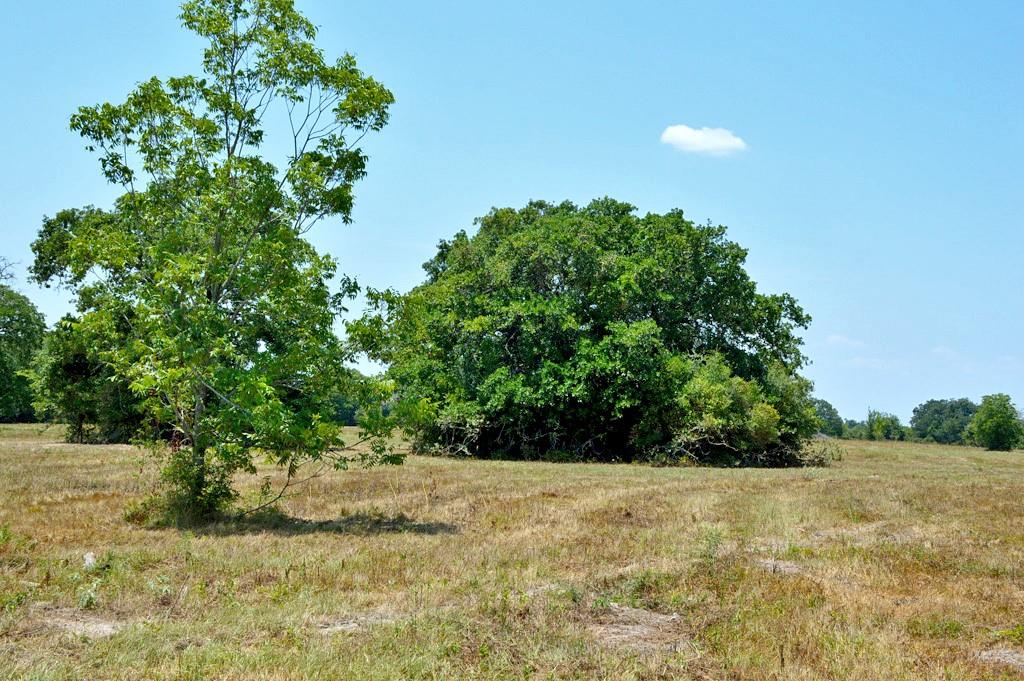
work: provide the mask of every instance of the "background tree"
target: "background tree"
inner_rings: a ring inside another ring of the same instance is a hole
[[[873,410],[869,410],[868,417],[866,423],[866,428],[868,439],[875,440],[905,440],[907,433],[898,416],[891,414]]]
[[[964,440],[964,432],[979,406],[966,398],[956,399],[929,400],[915,408],[910,423],[918,438],[946,444],[962,444]]]
[[[27,373],[31,380],[36,412],[40,418],[67,424],[66,437],[70,442],[125,443],[138,434],[144,422],[141,398],[132,391],[127,381],[117,376],[109,364],[101,360],[99,355],[76,326],[76,320],[69,316],[61,320],[46,336]]]
[[[845,433],[845,424],[838,411],[835,407],[825,400],[817,398],[812,398],[811,403],[820,422],[819,429],[821,433],[834,437],[842,437]]]
[[[796,331],[810,320],[789,295],[761,295],[743,268],[747,251],[725,238],[725,227],[692,223],[679,211],[638,216],[632,206],[605,198],[585,206],[534,202],[522,209],[496,209],[480,220],[475,237],[462,232],[439,246],[437,255],[425,265],[428,280],[408,293],[370,292],[370,313],[348,327],[353,340],[373,357],[388,364],[399,395],[395,409],[420,450],[455,452],[474,456],[539,457],[614,460],[659,457],[780,465],[798,463],[801,444],[818,426],[808,396],[810,384],[795,373],[804,361]]]
[[[331,328],[356,284],[342,277],[337,293],[331,290],[337,263],[316,251],[303,235],[328,215],[350,221],[354,182],[364,175],[366,158],[357,145],[365,134],[385,126],[392,93],[359,71],[350,54],[329,63],[314,43],[315,27],[286,0],[195,0],[182,4],[182,23],[206,42],[202,75],[145,80],[122,103],[83,107],[72,118],[72,126],[99,156],[105,178],[125,190],[111,209],[72,209],[45,220],[34,250],[33,274],[40,282],[63,281],[77,291],[81,332],[100,350],[100,357],[144,399],[143,408],[155,421],[172,424],[176,433],[165,473],[176,506],[193,517],[216,513],[235,496],[230,477],[237,471],[255,472],[253,456],[258,452],[285,468],[292,483],[304,462],[345,466],[354,458],[366,463],[395,460],[377,439],[371,453],[343,453],[340,427],[332,422],[333,396],[348,376],[342,364],[348,356]],[[268,144],[267,117],[277,117],[288,125],[287,152],[275,165],[261,155]]]
[[[844,422],[844,438],[849,439],[858,439],[865,440],[870,439],[866,421],[859,421],[855,419],[846,419]]]
[[[1008,394],[994,394],[985,396],[968,426],[967,437],[972,443],[990,450],[1007,451],[1021,445],[1024,440],[1024,425],[1021,421],[1021,416]]]
[[[45,320],[29,299],[2,282],[9,279],[9,262],[0,258],[0,422],[24,422],[33,420],[32,395],[28,379],[20,373],[27,369],[34,354],[41,344],[45,328]]]

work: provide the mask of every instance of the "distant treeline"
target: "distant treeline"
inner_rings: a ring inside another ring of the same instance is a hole
[[[1019,412],[1008,395],[1002,393],[985,396],[979,405],[967,398],[931,399],[919,405],[914,409],[909,425],[904,425],[897,415],[869,409],[866,420],[843,419],[836,408],[825,400],[816,398],[813,402],[821,425],[820,432],[828,436],[846,439],[914,441],[964,445],[974,445],[996,450],[1009,450],[1024,445],[1024,423]]]

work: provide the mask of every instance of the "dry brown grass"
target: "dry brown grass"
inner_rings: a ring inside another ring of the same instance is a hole
[[[826,469],[741,470],[465,461],[412,457],[404,467],[336,473],[315,481],[281,506],[284,516],[194,529],[141,529],[122,520],[123,508],[149,490],[150,474],[131,448],[64,445],[55,429],[6,425],[0,435],[0,678],[180,679],[495,678],[972,679],[1019,678],[1024,648],[1024,455],[924,445],[852,443],[844,460]],[[82,564],[87,551],[98,557],[91,571]]]

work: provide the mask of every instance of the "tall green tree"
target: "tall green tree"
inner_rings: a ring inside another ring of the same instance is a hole
[[[45,329],[44,319],[29,299],[2,282],[10,278],[8,261],[0,259],[0,422],[21,422],[33,420],[32,394],[28,379],[21,373],[27,369],[34,354],[40,347]]]
[[[543,457],[610,460],[689,457],[702,461],[742,462],[773,465],[798,463],[801,444],[817,427],[807,382],[796,374],[804,360],[796,331],[810,319],[790,296],[760,294],[744,269],[746,250],[725,238],[725,227],[691,223],[680,211],[639,216],[631,205],[601,198],[584,207],[536,202],[520,210],[496,209],[479,221],[479,230],[472,238],[463,232],[440,244],[437,255],[425,265],[427,280],[407,294],[371,292],[372,310],[348,328],[351,336],[369,355],[387,364],[400,394],[395,408],[420,449],[482,456]]]
[[[914,409],[910,423],[915,433],[919,438],[945,444],[962,444],[964,440],[964,433],[979,406],[966,398],[956,399],[928,400]]]
[[[1024,424],[1018,411],[1009,395],[1000,393],[982,397],[981,403],[969,424],[967,432],[968,438],[972,443],[990,450],[1007,451],[1024,444]]]
[[[98,155],[105,178],[125,191],[110,209],[88,208],[65,210],[44,221],[35,250],[34,276],[41,282],[61,281],[76,290],[82,331],[101,351],[101,357],[143,397],[147,414],[175,428],[170,464],[165,472],[178,506],[191,515],[206,516],[221,509],[236,496],[230,480],[236,471],[253,472],[257,452],[286,469],[292,482],[305,462],[345,466],[354,458],[367,463],[395,460],[378,444],[366,454],[344,453],[340,429],[329,420],[347,354],[331,328],[356,284],[343,276],[335,288],[336,261],[317,252],[304,236],[316,223],[331,216],[350,221],[354,183],[364,175],[367,159],[358,145],[364,135],[384,127],[393,98],[385,87],[359,71],[351,54],[329,62],[315,44],[315,25],[294,9],[292,0],[193,0],[182,4],[181,22],[205,42],[201,75],[145,80],[120,103],[82,107],[70,122]],[[274,161],[265,157],[266,149],[288,149]]]

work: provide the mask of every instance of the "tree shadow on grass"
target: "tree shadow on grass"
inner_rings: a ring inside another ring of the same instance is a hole
[[[459,533],[458,525],[440,522],[418,522],[402,514],[391,516],[380,513],[355,513],[333,520],[317,521],[290,516],[278,510],[270,509],[240,518],[232,518],[188,528],[197,534],[220,536],[267,533],[291,536],[322,533],[361,536],[369,536],[391,534],[450,535]]]

